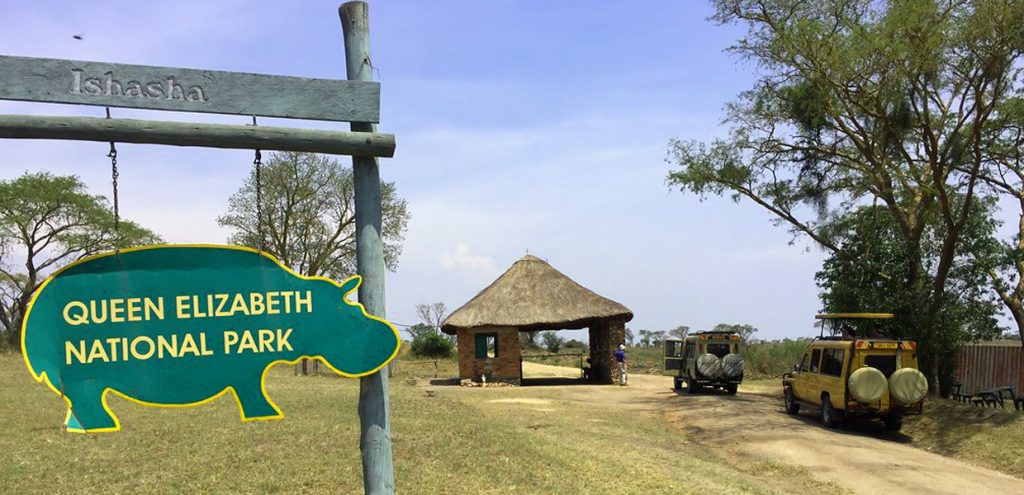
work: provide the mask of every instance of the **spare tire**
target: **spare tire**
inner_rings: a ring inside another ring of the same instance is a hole
[[[721,360],[724,376],[731,379],[738,379],[743,376],[744,366],[743,357],[738,354],[728,354]]]
[[[859,402],[864,403],[870,403],[878,401],[883,395],[888,387],[887,381],[883,373],[876,368],[867,366],[856,370],[851,374],[848,381],[850,394]]]
[[[889,380],[889,388],[891,398],[898,403],[904,405],[914,404],[925,398],[928,392],[928,383],[926,378],[919,370],[912,368],[901,368],[893,373]]]
[[[722,364],[719,358],[713,354],[703,354],[697,360],[697,371],[704,377],[714,379],[721,377],[722,373]]]

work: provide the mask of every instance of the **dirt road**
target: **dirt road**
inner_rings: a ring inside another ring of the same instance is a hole
[[[813,411],[794,416],[786,414],[778,397],[771,393],[756,393],[742,388],[736,396],[711,392],[695,395],[673,391],[671,376],[631,375],[629,386],[564,386],[564,399],[614,407],[631,408],[662,416],[679,430],[682,440],[705,446],[736,462],[767,461],[804,468],[820,481],[833,483],[853,493],[893,495],[931,493],[937,494],[1024,493],[1024,481],[1001,473],[928,452],[906,445],[911,439],[903,435],[884,432],[880,424],[872,422],[858,423],[837,431],[824,428]],[[524,362],[524,375],[531,376],[577,376],[579,371]]]

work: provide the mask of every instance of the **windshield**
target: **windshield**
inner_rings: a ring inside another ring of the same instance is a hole
[[[887,378],[896,370],[896,356],[892,354],[887,354],[885,355],[866,355],[864,358],[864,364],[875,368],[882,372]]]
[[[720,358],[724,357],[730,353],[730,344],[726,343],[707,343],[707,353],[712,354]]]

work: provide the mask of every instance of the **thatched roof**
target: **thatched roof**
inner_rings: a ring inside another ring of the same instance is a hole
[[[459,328],[469,328],[487,326],[506,326],[517,327],[521,331],[553,329],[574,329],[588,327],[596,320],[611,318],[631,320],[634,314],[625,306],[601,296],[580,285],[539,258],[527,255],[516,262],[502,275],[467,303],[452,313],[442,324],[442,330],[449,334],[455,334]]]

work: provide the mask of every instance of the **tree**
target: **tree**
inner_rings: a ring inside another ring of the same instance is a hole
[[[644,329],[642,329],[637,332],[639,336],[640,342],[641,347],[646,347],[650,346],[651,340],[651,331]]]
[[[547,331],[542,333],[542,341],[546,349],[551,353],[558,353],[565,340],[554,331]]]
[[[430,304],[416,304],[417,315],[425,324],[434,328],[439,332],[442,324],[447,315],[447,310],[446,306],[442,301]],[[446,336],[450,341],[454,342],[455,336]]]
[[[421,323],[416,324],[411,326],[406,329],[410,334],[414,340],[421,336],[430,335],[428,334],[437,333],[437,329],[429,325]]]
[[[322,276],[338,280],[346,278],[356,273],[355,242],[354,191],[352,169],[342,166],[335,158],[309,153],[282,152],[271,154],[262,168],[261,182],[264,249],[274,255],[284,264],[299,273],[310,276]],[[218,223],[231,229],[229,242],[256,248],[261,246],[257,221],[255,171],[230,198],[228,212],[217,219]],[[393,183],[382,182],[381,187],[382,221],[381,234],[384,247],[385,265],[392,271],[396,269],[409,216],[406,201],[400,198]]]
[[[537,331],[524,331],[519,333],[520,344],[522,348],[527,349],[536,349],[539,347],[537,343]]]
[[[1018,205],[1018,220],[1014,236],[1006,241],[989,243],[973,253],[978,263],[984,267],[995,292],[1011,314],[1017,327],[1017,337],[1024,343],[1024,152],[1024,97],[1016,96],[1001,108],[998,115],[1004,125],[992,126],[991,139],[992,145],[989,159],[979,177],[995,194],[1004,196]]]
[[[715,331],[729,332],[738,334],[740,339],[740,344],[745,351],[753,341],[753,334],[757,332],[759,329],[748,324],[729,324],[721,323],[714,326],[712,330]]]
[[[926,347],[932,352],[940,393],[945,394],[952,382],[957,350],[962,343],[973,340],[996,338],[1002,333],[995,318],[999,307],[990,289],[985,267],[978,263],[972,254],[984,250],[981,246],[990,244],[996,226],[991,214],[994,204],[991,200],[981,201],[970,214],[951,266],[948,281],[949,290],[935,322],[939,327],[929,335],[932,341],[923,342],[910,316],[914,299],[903,282],[907,267],[905,246],[899,239],[897,222],[886,208],[863,206],[836,220],[837,240],[843,247],[843,252],[856,252],[862,255],[853,259],[835,253],[825,260],[822,270],[816,274],[825,310],[834,313],[871,311],[895,313],[895,319],[890,322],[869,321],[862,323],[848,322],[860,336],[875,332],[896,338],[910,338],[918,341],[919,348]],[[944,238],[942,222],[931,222],[923,239],[923,252],[932,254],[924,263],[926,270],[933,271],[938,263],[937,246]]]
[[[651,344],[656,347],[661,345],[667,336],[668,335],[668,331],[651,331],[650,334],[651,340]]]
[[[967,218],[975,203],[979,172],[992,157],[991,134],[1004,123],[996,118],[1020,85],[1018,69],[1023,47],[1024,3],[1012,0],[911,2],[760,0],[716,0],[715,21],[744,23],[748,33],[730,50],[757,63],[765,76],[728,107],[726,122],[732,126],[729,139],[715,139],[710,145],[680,140],[671,142],[670,159],[681,167],[669,174],[668,183],[702,196],[728,193],[736,200],[746,198],[765,208],[796,235],[805,235],[831,254],[855,260],[858,253],[846,251],[827,228],[831,220],[869,201],[878,201],[891,213],[904,257],[903,283],[909,304],[904,308],[907,323],[921,340],[919,351],[923,370],[933,378],[938,374],[936,355],[949,350],[932,348],[945,340],[938,319],[947,298],[947,284]],[[924,239],[930,221],[942,224],[935,253],[924,253]]]
[[[669,331],[669,336],[680,340],[685,339],[689,332],[690,327],[683,325],[676,327]]]
[[[443,358],[447,358],[451,356],[453,345],[449,340],[436,331],[431,332],[419,335],[412,342],[411,349],[414,355],[429,358],[433,360],[435,365],[435,379],[439,370],[439,359]]]
[[[624,332],[624,336],[625,344],[630,346],[634,345],[635,336],[633,331],[627,327]]]
[[[88,256],[113,249],[162,242],[156,234],[130,221],[122,219],[116,227],[110,206],[102,195],[89,195],[85,185],[76,176],[56,176],[45,172],[25,174],[15,179],[0,182],[0,319],[8,344],[20,349],[20,331],[24,314],[31,297],[48,275],[65,265]],[[23,270],[10,266],[14,259],[24,263]]]

